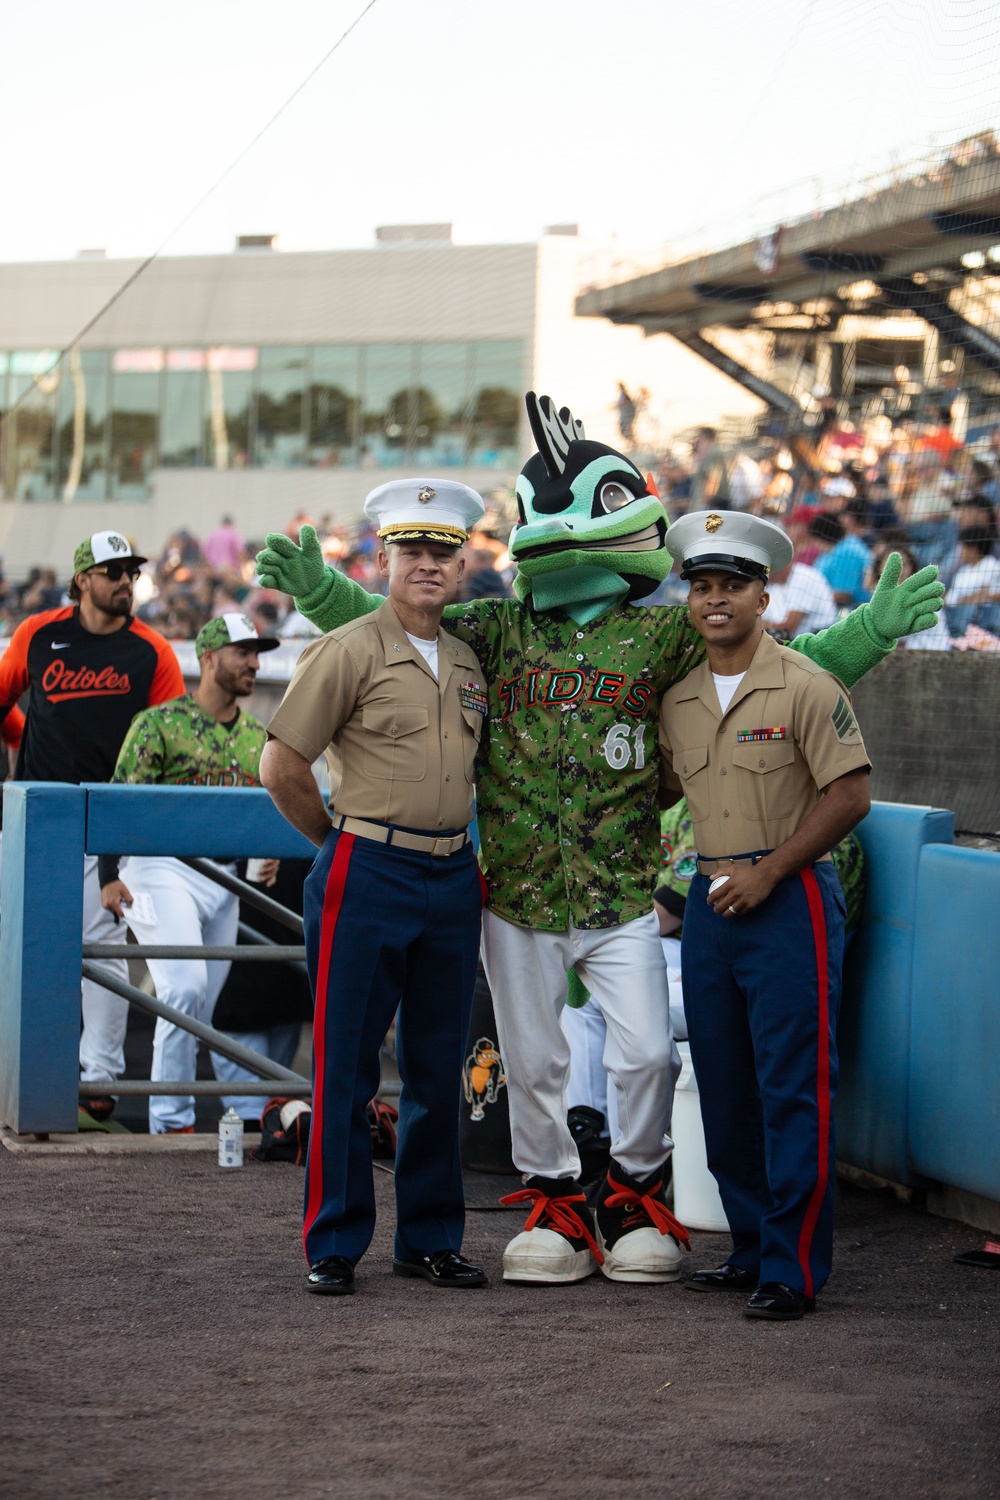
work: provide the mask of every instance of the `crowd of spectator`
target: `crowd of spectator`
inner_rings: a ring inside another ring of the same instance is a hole
[[[297,611],[291,597],[261,588],[256,580],[254,559],[264,540],[243,537],[232,517],[227,515],[202,541],[186,529],[171,535],[157,557],[146,564],[134,587],[135,613],[171,640],[193,640],[209,619],[237,609],[250,615],[261,633],[289,638],[315,635],[315,628]],[[301,510],[286,524],[285,533],[296,540],[303,523],[316,528],[326,560],[372,593],[384,592],[385,583],[376,566],[377,539],[373,529],[362,520],[356,525],[334,524],[328,515],[316,520]],[[462,598],[509,597],[512,575],[506,545],[511,523],[495,503],[468,545]],[[26,616],[69,602],[66,586],[51,568],[33,568],[25,581],[16,586],[5,579],[0,560],[0,635],[9,636]]]
[[[1000,425],[988,428],[971,442],[958,439],[947,400],[919,418],[908,416],[895,425],[882,415],[863,427],[838,418],[833,403],[812,435],[769,439],[755,445],[724,446],[714,428],[699,429],[686,456],[671,453],[659,468],[660,491],[672,519],[690,509],[740,509],[779,520],[789,532],[796,547],[793,565],[773,578],[767,621],[776,634],[790,636],[820,629],[870,597],[890,551],[900,552],[907,573],[934,562],[946,587],[946,604],[939,627],[907,642],[912,648],[1000,650],[1000,549],[996,516],[1000,497]],[[674,580],[662,597],[682,597],[682,586]]]

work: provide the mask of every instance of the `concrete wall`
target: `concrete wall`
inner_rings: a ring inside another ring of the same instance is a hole
[[[82,347],[328,342],[529,338],[533,327],[537,247],[533,245],[396,247],[353,251],[245,254],[164,258],[155,262],[83,338]],[[140,264],[131,261],[75,262],[0,265],[0,348],[62,349]]]
[[[997,771],[1000,718],[1000,657],[982,654],[898,651],[856,685],[851,696],[873,765],[872,796],[882,801],[953,808],[956,830],[1000,836],[1000,776]]]

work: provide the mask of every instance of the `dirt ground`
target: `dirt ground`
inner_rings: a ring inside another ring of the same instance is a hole
[[[815,1315],[786,1326],[745,1320],[740,1297],[693,1295],[679,1287],[628,1287],[598,1278],[564,1289],[514,1287],[501,1281],[501,1248],[522,1221],[510,1212],[470,1212],[465,1247],[491,1274],[489,1289],[451,1294],[391,1276],[392,1178],[377,1174],[380,1224],[351,1299],[307,1296],[299,1234],[302,1171],[281,1163],[221,1172],[208,1152],[72,1158],[0,1151],[0,1240],[3,1270],[0,1356],[0,1493],[4,1500],[56,1500],[87,1495],[116,1500],[309,1500],[323,1496],[378,1500],[656,1497],[996,1497],[1000,1486],[1000,1275],[953,1264],[953,1253],[982,1245],[982,1233],[919,1212],[884,1193],[841,1185],[836,1271]],[[697,1234],[690,1267],[720,1263],[728,1243],[724,1236]]]

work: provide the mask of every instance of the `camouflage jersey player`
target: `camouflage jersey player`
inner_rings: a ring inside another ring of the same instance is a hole
[[[531,1208],[526,1226],[504,1253],[505,1278],[550,1283],[575,1281],[600,1268],[612,1280],[668,1281],[679,1277],[681,1228],[665,1209],[662,1184],[677,1059],[670,1032],[667,986],[656,921],[649,909],[657,854],[657,708],[664,693],[704,659],[704,648],[685,607],[650,607],[641,602],[669,572],[664,509],[654,491],[627,457],[586,437],[571,413],[529,393],[526,408],[538,449],[517,478],[518,521],[511,538],[517,600],[479,600],[447,608],[446,626],[471,645],[488,675],[489,732],[480,754],[477,808],[489,893],[484,920],[484,952],[508,1083],[513,1151]],[[567,1125],[565,1098],[570,1053],[559,1023],[570,968],[576,969],[608,1020],[608,1062],[623,1124],[594,1221],[578,1190],[579,1157]],[[793,646],[850,685],[891,650],[898,636],[933,623],[941,592],[930,569],[898,585],[899,565],[891,563],[871,602],[820,636],[797,638]],[[274,535],[258,561],[264,583],[295,593],[301,612],[327,630],[378,607],[382,601],[324,565],[313,533],[304,528],[301,547]]]

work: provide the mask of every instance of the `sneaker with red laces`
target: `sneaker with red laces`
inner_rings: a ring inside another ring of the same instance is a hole
[[[678,1280],[682,1273],[682,1245],[690,1250],[689,1233],[666,1206],[663,1167],[642,1179],[629,1176],[613,1161],[597,1197],[596,1222],[598,1243],[603,1254],[600,1270],[609,1280],[660,1284]]]
[[[531,1175],[522,1190],[500,1199],[502,1204],[531,1203],[531,1208],[524,1229],[507,1245],[503,1259],[503,1279],[512,1281],[551,1284],[564,1284],[579,1281],[594,1273],[602,1258],[595,1236],[594,1217],[578,1182],[570,1178],[553,1179]]]

